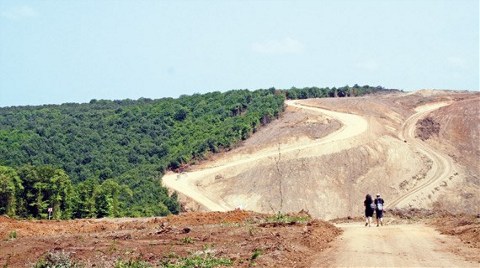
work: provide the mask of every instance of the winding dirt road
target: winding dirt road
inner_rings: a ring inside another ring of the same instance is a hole
[[[416,109],[416,113],[409,117],[403,125],[399,138],[408,142],[412,148],[432,160],[432,167],[422,181],[406,193],[389,202],[387,208],[402,207],[407,206],[426,198],[430,192],[434,192],[436,187],[450,178],[454,172],[453,162],[451,158],[438,152],[426,143],[415,138],[416,123],[430,112],[450,104],[443,102],[421,106]],[[166,186],[191,198],[212,211],[227,211],[236,208],[238,204],[231,204],[220,198],[202,191],[199,186],[224,170],[245,165],[250,165],[267,158],[272,158],[278,155],[278,148],[273,147],[250,154],[239,155],[227,161],[218,161],[203,169],[180,174],[169,171],[162,179]],[[342,123],[342,128],[321,139],[305,142],[298,142],[282,146],[282,156],[294,153],[298,156],[317,156],[335,153],[355,146],[355,137],[367,131],[368,125],[366,119],[358,115],[337,112],[306,105],[299,101],[286,101],[287,105],[306,110],[336,119]],[[322,150],[315,150],[321,146]]]
[[[369,228],[358,223],[336,225],[344,230],[342,236],[334,242],[333,247],[318,255],[312,267],[350,267],[354,266],[403,267],[421,266],[440,267],[470,267],[478,265],[452,253],[454,249],[462,248],[462,244],[451,237],[443,236],[430,227],[419,224],[403,224]],[[415,114],[409,117],[403,125],[399,138],[406,141],[415,150],[431,159],[432,165],[425,178],[407,193],[398,197],[388,204],[390,208],[407,206],[421,197],[426,198],[426,194],[452,175],[454,168],[451,158],[440,153],[426,143],[415,138],[415,130],[417,121],[423,118],[429,113],[450,103],[437,103],[418,107]],[[270,148],[251,154],[240,155],[228,160],[215,162],[212,166],[199,170],[180,174],[169,172],[163,177],[163,181],[166,186],[188,196],[212,211],[224,211],[234,209],[235,205],[226,202],[222,199],[202,191],[201,186],[203,181],[207,180],[224,170],[247,164],[253,165],[263,159],[275,157],[278,153],[277,148]],[[288,101],[287,105],[311,111],[339,120],[343,125],[340,129],[321,139],[305,142],[298,142],[282,147],[282,156],[289,153],[302,156],[314,154],[318,155],[329,154],[355,146],[356,137],[366,132],[369,126],[365,118],[357,115],[336,112],[306,105],[299,101]],[[323,150],[312,150],[320,145]]]
[[[478,263],[470,262],[459,256],[452,253],[455,250],[463,246],[460,241],[448,236],[442,235],[427,225],[415,224],[390,225],[379,227],[367,227],[357,224],[343,224],[339,225],[345,232],[338,238],[328,250],[318,255],[312,267],[478,267]]]
[[[243,155],[233,161],[222,163],[214,163],[215,166],[208,167],[204,169],[180,174],[172,172],[168,172],[162,179],[163,183],[168,187],[189,197],[201,204],[211,211],[225,211],[235,209],[235,204],[229,204],[222,199],[217,198],[213,195],[209,195],[201,191],[199,187],[201,181],[213,176],[223,170],[241,165],[252,164],[263,159],[274,157],[278,155],[278,148],[272,148],[252,154]],[[368,128],[368,122],[362,117],[357,115],[337,112],[301,104],[301,101],[286,101],[287,105],[315,112],[338,120],[342,123],[342,127],[338,130],[323,138],[314,141],[294,143],[286,146],[282,146],[282,155],[288,154],[294,152],[303,156],[310,155],[320,155],[333,153],[355,146],[355,143],[351,142],[352,138],[365,132]],[[310,148],[314,148],[322,145],[322,151],[309,151]]]
[[[462,242],[450,236],[442,235],[432,228],[422,224],[409,224],[387,225],[379,227],[366,227],[362,224],[356,223],[352,224],[337,224],[344,232],[340,238],[335,241],[330,249],[318,255],[312,267],[478,267],[478,263],[467,260],[454,252],[470,250],[466,248]],[[416,150],[431,159],[432,165],[424,180],[413,188],[407,193],[395,199],[389,204],[389,208],[406,206],[423,198],[443,181],[447,180],[454,172],[454,166],[451,158],[437,151],[426,143],[415,138],[416,122],[424,117],[429,113],[450,103],[437,103],[418,107],[416,113],[409,117],[403,125],[399,138],[406,141]]]
[[[421,106],[416,108],[416,113],[408,118],[403,125],[399,138],[408,142],[414,150],[416,150],[425,155],[432,160],[432,166],[424,180],[413,188],[409,190],[409,192],[394,199],[388,206],[389,208],[400,207],[404,207],[423,198],[427,197],[429,193],[433,191],[440,183],[448,181],[449,177],[453,175],[454,171],[454,167],[452,159],[448,156],[440,153],[426,143],[420,140],[415,138],[416,123],[423,118],[429,113],[435,110],[450,104],[450,103],[445,102],[444,102]]]

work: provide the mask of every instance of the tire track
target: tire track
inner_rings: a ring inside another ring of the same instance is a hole
[[[450,104],[450,103],[445,102],[428,105],[416,108],[417,112],[408,118],[403,125],[399,138],[408,142],[412,147],[432,160],[432,166],[426,176],[424,181],[419,185],[416,186],[408,192],[393,200],[388,207],[392,208],[397,207],[403,207],[407,205],[412,201],[416,201],[420,196],[419,195],[422,191],[426,190],[430,191],[435,188],[435,184],[443,179],[448,180],[449,175],[453,172],[453,162],[451,158],[440,153],[426,143],[420,140],[415,138],[416,123],[427,115],[433,111]]]

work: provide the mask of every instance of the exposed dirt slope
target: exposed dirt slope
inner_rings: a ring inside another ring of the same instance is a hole
[[[197,171],[187,172],[183,174],[168,173],[162,178],[165,185],[182,193],[194,199],[210,210],[224,211],[237,207],[250,209],[258,211],[264,211],[269,210],[258,206],[257,198],[262,198],[257,193],[247,196],[242,193],[238,194],[234,193],[227,197],[215,196],[216,190],[210,190],[207,195],[199,187],[209,184],[218,187],[232,176],[241,175],[250,170],[253,164],[265,163],[276,168],[270,174],[278,176],[279,182],[278,196],[274,196],[279,200],[278,211],[284,211],[283,181],[287,184],[291,182],[287,171],[283,171],[281,166],[284,161],[296,161],[300,158],[315,157],[342,151],[353,146],[352,138],[366,132],[368,124],[362,117],[352,114],[340,113],[300,104],[296,102],[288,102],[289,106],[315,112],[319,118],[322,114],[340,121],[343,127],[325,137],[313,141],[309,140],[295,141],[286,145],[278,144],[278,148],[269,148],[247,155],[236,155],[236,159],[230,159],[226,161],[216,161],[215,166],[207,167]],[[272,211],[277,204],[272,204],[270,200],[266,200]],[[257,177],[249,176],[248,180],[254,179],[262,183]],[[291,200],[287,195],[284,200]],[[213,185],[216,181],[219,184]],[[307,202],[306,199],[300,202]],[[289,206],[286,202],[285,207]]]
[[[423,207],[423,203],[428,203],[428,199],[431,199],[431,195],[435,193],[436,188],[442,186],[446,186],[448,181],[454,178],[455,174],[459,174],[454,169],[453,162],[451,158],[438,152],[420,139],[417,139],[415,133],[417,129],[419,120],[431,112],[445,106],[451,104],[447,102],[438,102],[440,103],[427,104],[416,108],[416,113],[409,117],[405,122],[399,137],[410,144],[413,150],[417,150],[431,160],[431,168],[425,175],[423,181],[417,184],[406,193],[392,200],[389,206],[391,207],[408,205],[410,206]]]
[[[450,211],[458,211],[471,214],[476,214],[480,213],[480,97],[475,98],[461,99],[446,107],[440,109],[431,113],[431,118],[440,125],[440,130],[438,135],[434,136],[425,142],[445,154],[449,155],[454,162],[460,165],[465,173],[457,185],[460,187],[450,187],[446,189],[438,199],[438,205]]]
[[[264,212],[308,210],[313,216],[325,219],[348,216],[362,215],[363,207],[362,202],[366,193],[382,192],[388,208],[399,207],[418,207],[431,208],[436,201],[448,199],[458,193],[458,189],[470,181],[471,187],[458,198],[453,198],[456,205],[478,193],[478,169],[475,165],[480,157],[480,149],[470,149],[467,155],[460,157],[462,150],[470,146],[478,148],[479,123],[478,109],[471,108],[479,97],[479,93],[469,93],[426,90],[407,94],[393,94],[355,98],[314,99],[288,102],[286,115],[276,122],[282,128],[268,127],[255,134],[240,148],[215,157],[214,161],[207,161],[182,174],[171,173],[164,177],[164,182],[170,187],[198,201],[207,209],[226,210],[238,207]],[[423,141],[417,137],[417,122],[429,117],[440,122],[436,126],[440,128],[439,134],[433,134]],[[314,122],[319,134],[313,135],[311,129],[305,127],[308,121]],[[297,121],[284,119],[295,113]],[[465,118],[459,121],[455,119],[461,112]],[[457,136],[464,129],[469,133]],[[479,212],[477,206],[469,210]],[[449,117],[442,116],[448,110]],[[297,120],[303,116],[303,124]],[[450,209],[459,209],[451,204]]]

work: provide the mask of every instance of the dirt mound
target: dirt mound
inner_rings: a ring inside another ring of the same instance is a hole
[[[241,210],[237,209],[232,211],[224,212],[193,212],[184,214],[167,216],[165,219],[159,220],[161,221],[165,220],[171,224],[184,225],[196,225],[217,224],[221,223],[225,224],[232,223],[239,223],[244,222],[247,220],[253,220],[258,221],[265,218],[267,215],[249,211]]]
[[[474,260],[478,263],[480,263],[480,256],[478,253],[480,249],[480,215],[466,215],[464,214],[456,215],[448,213],[444,213],[444,215],[438,217],[432,220],[431,222],[435,228],[443,234],[449,235],[457,237],[468,247],[473,250],[469,252],[463,252],[468,258]],[[460,250],[455,248],[454,251]]]
[[[432,135],[438,136],[438,135],[440,131],[440,124],[437,122],[431,117],[427,117],[417,122],[416,137],[419,138],[424,141],[429,139]]]
[[[240,210],[227,212],[189,213],[161,218],[81,220],[65,221],[20,221],[0,216],[0,236],[0,266],[17,267],[31,266],[43,257],[47,261],[56,258],[68,258],[87,267],[114,267],[118,260],[129,261],[144,261],[153,265],[172,264],[188,259],[228,260],[234,267],[249,267],[255,265],[259,267],[308,267],[316,253],[325,250],[341,231],[329,223],[318,220],[308,220],[305,213],[274,215],[269,215]],[[307,221],[292,220],[300,218]]]
[[[78,220],[60,221],[54,220],[50,221],[46,220],[18,220],[8,219],[4,217],[0,217],[0,237],[5,237],[12,231],[16,231],[19,237],[42,236],[67,234],[84,233],[89,233],[99,231],[111,231],[119,229],[119,224],[114,223],[110,224],[106,224],[103,222],[96,220]]]
[[[448,214],[441,217],[436,218],[433,222],[436,227],[440,231],[445,234],[457,236],[465,243],[470,245],[473,247],[480,249],[480,217],[472,215],[458,215]]]

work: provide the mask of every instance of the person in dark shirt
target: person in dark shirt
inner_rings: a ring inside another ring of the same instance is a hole
[[[383,226],[383,219],[384,205],[384,201],[381,197],[379,193],[378,193],[375,200],[374,200],[376,216],[377,228],[379,225],[379,224]]]
[[[364,202],[365,210],[365,217],[366,221],[365,226],[369,226],[370,228],[370,224],[371,224],[374,211],[374,205],[373,200],[370,194],[367,194]]]

